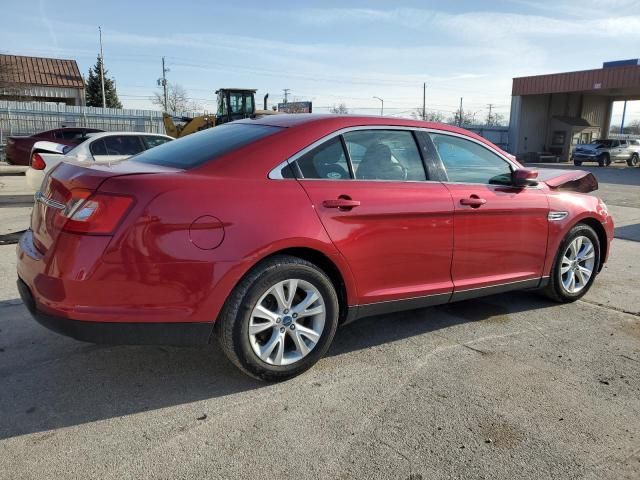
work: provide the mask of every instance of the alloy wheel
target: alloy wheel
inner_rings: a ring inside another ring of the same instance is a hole
[[[585,288],[593,274],[595,265],[595,250],[592,242],[587,236],[578,236],[573,239],[564,252],[560,268],[562,284],[565,290],[571,294],[576,294]]]
[[[324,300],[319,290],[312,283],[299,279],[286,279],[270,287],[259,299],[251,314],[248,332],[250,343],[254,353],[264,362],[273,365],[290,365],[304,358],[316,347],[324,331],[326,312]]]

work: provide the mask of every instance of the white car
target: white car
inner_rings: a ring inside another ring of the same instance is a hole
[[[25,174],[28,187],[34,192],[38,190],[46,173],[62,161],[107,163],[126,159],[143,151],[173,140],[173,138],[165,135],[135,132],[98,132],[87,134],[87,140],[75,147],[71,147],[53,142],[43,141],[37,142],[32,146],[30,166]]]

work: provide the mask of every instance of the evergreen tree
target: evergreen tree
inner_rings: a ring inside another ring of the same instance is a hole
[[[86,105],[94,107],[102,107],[102,94],[100,70],[102,62],[102,59],[98,56],[96,64],[91,68],[89,70],[89,74],[86,83]],[[122,108],[122,105],[118,98],[114,82],[112,79],[107,76],[107,70],[104,68],[104,83],[106,107],[109,108]]]

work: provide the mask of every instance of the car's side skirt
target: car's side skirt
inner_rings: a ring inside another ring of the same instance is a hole
[[[406,299],[394,300],[354,306],[349,307],[348,315],[343,323],[345,324],[360,318],[428,307],[502,293],[515,290],[533,289],[545,287],[548,283],[549,277],[542,277],[490,286],[425,296]]]

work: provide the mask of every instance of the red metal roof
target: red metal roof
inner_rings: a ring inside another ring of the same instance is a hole
[[[512,96],[526,95],[602,90],[628,88],[640,88],[640,65],[627,66],[561,73],[514,78],[512,88]]]
[[[7,83],[22,85],[31,85],[70,88],[84,88],[84,82],[75,60],[18,56],[0,54],[0,80]]]

